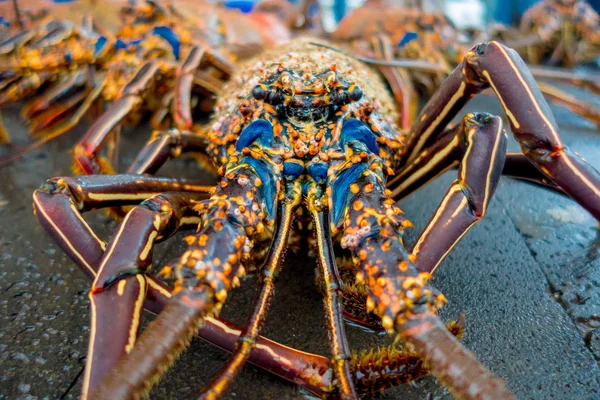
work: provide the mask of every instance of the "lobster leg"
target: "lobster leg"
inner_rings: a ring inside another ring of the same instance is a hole
[[[22,118],[27,119],[33,118],[38,114],[51,108],[55,103],[63,101],[64,97],[69,95],[74,91],[84,86],[88,80],[86,74],[83,70],[75,71],[66,78],[59,82],[53,87],[31,101],[22,108],[21,112]]]
[[[528,64],[527,66],[530,70],[535,79],[549,79],[553,81],[562,81],[591,91],[600,95],[600,74],[594,73],[589,73],[560,68]]]
[[[502,176],[508,176],[512,178],[532,183],[562,195],[567,195],[562,189],[549,179],[529,162],[529,161],[522,153],[507,153],[504,168],[502,172]]]
[[[208,386],[203,389],[200,398],[209,400],[219,398],[223,393],[249,357],[262,328],[274,290],[274,283],[275,277],[279,270],[283,255],[286,249],[293,219],[294,212],[302,197],[300,184],[291,184],[287,192],[286,200],[282,201],[276,224],[277,225],[272,244],[266,259],[260,271],[262,278],[262,285],[252,313],[248,320],[238,340],[238,344],[231,358],[213,379]]]
[[[453,128],[447,129],[439,135],[435,142],[422,151],[417,158],[399,171],[398,174],[388,181],[387,186],[392,192],[391,197],[397,201],[408,196],[421,187],[422,187],[449,169],[457,165],[465,145],[463,132],[464,128],[463,123]]]
[[[589,119],[599,125],[600,125],[600,108],[592,103],[584,101],[573,95],[548,82],[538,81],[537,83],[542,93],[550,99],[552,103],[560,105],[568,109],[577,114]]]
[[[87,95],[81,104],[73,114],[57,124],[53,124],[45,129],[36,132],[36,136],[43,136],[36,141],[20,149],[8,157],[2,158],[0,160],[0,168],[9,164],[17,160],[22,157],[27,153],[38,148],[49,141],[63,134],[75,126],[85,114],[102,92],[103,82],[99,82],[96,87]],[[70,100],[75,104],[66,104],[69,109],[73,106],[79,103],[80,99],[76,97]]]
[[[387,187],[391,192],[392,198],[397,201],[407,197],[448,170],[454,168],[460,164],[460,159],[464,156],[466,148],[464,124],[447,130],[440,135],[436,142],[423,151],[415,161],[404,168],[388,182]],[[567,195],[564,191],[531,164],[527,158],[521,153],[507,153],[502,175],[532,183],[560,194]]]
[[[390,332],[397,332],[402,339],[414,347],[419,355],[431,366],[433,374],[447,385],[459,399],[508,399],[513,398],[502,382],[477,361],[474,355],[463,347],[445,328],[437,316],[437,311],[445,302],[445,297],[430,285],[428,273],[420,273],[411,262],[402,240],[402,228],[407,223],[401,218],[402,211],[398,208],[385,187],[385,179],[380,159],[368,149],[367,143],[355,139],[349,141],[346,153],[353,154],[363,153],[365,157],[357,164],[352,158],[333,166],[328,173],[328,203],[332,208],[330,224],[333,232],[341,236],[341,247],[349,250],[357,268],[356,281],[368,286],[367,311],[373,311],[381,317],[383,327]],[[341,136],[346,135],[342,128]]]
[[[140,152],[128,170],[128,173],[139,174],[153,174],[157,172],[162,165],[172,158],[176,157],[185,152],[205,152],[206,146],[206,138],[202,135],[186,131],[182,132],[176,129],[165,131],[155,132],[150,140]]]
[[[180,130],[190,130],[192,127],[192,115],[190,102],[193,84],[196,83],[210,93],[216,94],[220,91],[223,81],[228,80],[232,72],[232,67],[229,63],[212,53],[203,46],[196,46],[192,48],[187,57],[179,66],[176,73],[176,89],[172,104],[173,104],[173,115],[176,128]],[[210,70],[211,66],[213,70],[212,75]]]
[[[448,190],[436,212],[411,250],[411,260],[418,271],[432,273],[445,257],[468,230],[484,216],[488,205],[499,181],[503,169],[507,143],[507,138],[502,129],[501,118],[484,114],[472,116],[468,115],[463,119],[463,133],[465,137],[466,148],[458,172],[458,178]]]
[[[109,108],[88,130],[84,136],[74,148],[74,161],[80,171],[85,174],[106,173],[112,173],[112,168],[109,162],[101,158],[98,154],[105,142],[110,132],[121,123],[124,118],[132,112],[138,109],[143,104],[143,94],[152,84],[156,76],[160,71],[158,63],[152,61],[148,61],[140,67],[132,79],[124,88],[120,96]]]
[[[281,178],[274,170],[270,161],[247,156],[241,158],[233,157],[224,167],[224,176],[210,200],[198,204],[196,210],[203,215],[198,233],[187,238],[188,249],[175,264],[174,271],[176,279],[174,296],[170,299],[165,309],[140,337],[132,352],[126,355],[93,394],[94,399],[129,397],[146,391],[155,380],[184,348],[193,334],[206,317],[219,312],[231,287],[239,283],[239,277],[245,273],[241,264],[242,258],[248,257],[255,234],[262,234],[273,226]],[[263,210],[258,204],[264,204]],[[223,247],[222,243],[231,243]]]
[[[159,187],[165,191],[182,189],[172,184],[165,185],[168,180],[142,177],[143,182],[137,182],[136,187],[125,185],[117,188],[111,193],[105,186],[114,186],[116,176],[99,176],[52,179],[34,194],[34,209],[41,223],[80,268],[95,280],[106,245],[80,216],[81,212],[103,206],[92,199],[100,194],[124,195],[123,188],[144,192],[151,197],[153,188],[152,182],[160,183]],[[248,361],[320,396],[332,392],[334,385],[329,369],[329,358],[299,351],[258,336]],[[352,373],[359,392],[365,394],[411,381],[428,374],[428,371],[414,354],[401,352],[390,347],[381,353],[382,357],[373,360],[366,356],[353,358],[351,364]],[[229,352],[234,352],[241,331],[229,323],[217,320],[209,317],[198,331],[199,337]],[[158,315],[172,296],[171,292],[152,276],[146,276],[147,293],[143,308]],[[199,219],[191,216],[184,221],[190,227],[196,227]],[[141,202],[122,196],[122,204]],[[119,308],[134,307],[125,303],[125,298],[121,297]],[[106,204],[114,205],[116,200],[105,197]],[[379,372],[385,370],[384,375]]]
[[[120,204],[132,204],[141,202],[142,198],[131,199],[128,193],[142,192],[151,197],[154,190],[170,191],[187,189],[177,185],[171,180],[142,177],[129,177],[139,182],[126,184],[123,176],[98,175],[100,176],[51,179],[40,189],[34,193],[33,200],[35,213],[42,224],[61,247],[86,274],[95,280],[107,244],[97,236],[81,216],[80,213],[106,205],[113,206],[116,202],[115,197],[121,197]],[[250,356],[250,362],[296,384],[300,385],[317,394],[329,392],[333,386],[330,375],[326,373],[328,369],[328,358],[298,351],[260,337]],[[241,331],[229,323],[207,318],[206,325],[198,330],[198,335],[205,340],[232,353]],[[378,383],[387,387],[403,383],[427,374],[427,370],[411,355],[398,354],[395,358],[389,359],[397,368]],[[155,314],[159,314],[173,294],[152,276],[146,276],[148,286],[144,308]],[[362,377],[370,377],[368,363],[356,358],[353,361],[353,372]],[[190,227],[196,227],[200,218],[189,216],[183,221]],[[121,297],[119,308],[130,308],[134,306],[125,302],[125,298]],[[373,388],[365,384],[361,389],[368,391]],[[102,203],[92,199],[105,196]],[[124,185],[117,185],[119,178],[123,181]]]
[[[413,103],[418,101],[412,81],[410,76],[406,70],[399,68],[395,68],[387,66],[378,66],[379,69],[389,84],[397,105],[399,105],[401,118],[401,124],[402,130],[407,131],[413,123],[414,116],[413,113]],[[393,47],[390,38],[384,35],[380,35],[372,39],[372,45],[376,58],[381,59],[390,60],[394,58]]]
[[[33,94],[45,83],[52,77],[50,73],[46,72],[41,72],[37,73],[33,73],[28,76],[22,78],[15,81],[2,90],[0,94],[0,108],[10,103],[17,102]]]
[[[424,108],[410,134],[407,143],[407,164],[415,160],[424,148],[432,142],[469,99],[490,85],[500,99],[514,135],[521,146],[524,155],[543,173],[596,218],[600,220],[600,173],[578,156],[565,147],[558,135],[558,129],[547,104],[522,60],[515,52],[496,42],[491,42],[475,46],[467,55],[463,61],[443,83]]]
[[[123,355],[130,352],[136,340],[145,297],[147,283],[144,274],[151,267],[152,249],[155,242],[166,238],[173,234],[186,222],[186,218],[199,219],[193,209],[190,201],[183,193],[168,193],[155,196],[143,202],[128,213],[105,251],[89,297],[91,305],[91,324],[89,345],[82,391],[83,399],[102,381]]]

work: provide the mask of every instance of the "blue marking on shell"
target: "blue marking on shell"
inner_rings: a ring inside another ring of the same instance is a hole
[[[252,157],[244,157],[241,161],[251,166],[262,181],[262,187],[264,198],[266,205],[266,210],[270,218],[274,216],[274,208],[276,189],[276,182],[273,174],[265,164],[265,163]]]
[[[123,49],[127,48],[127,44],[123,41],[124,40],[118,39],[115,44],[115,48],[118,49]]]
[[[244,129],[239,136],[235,146],[236,151],[240,151],[260,138],[260,144],[266,147],[270,147],[273,136],[273,127],[271,123],[265,120],[255,120]]]
[[[166,40],[172,48],[173,53],[176,59],[179,60],[181,43],[176,32],[175,32],[170,28],[166,26],[158,26],[153,29],[152,34],[160,37]]]
[[[315,164],[310,164],[308,167],[308,172],[311,177],[318,183],[326,179],[327,175],[328,168],[328,164],[324,163],[313,163]]]
[[[398,44],[398,48],[402,48],[403,47],[410,42],[417,39],[418,38],[418,34],[415,32],[406,32]]]
[[[304,171],[304,167],[303,163],[297,160],[289,160],[284,162],[284,164],[283,171],[284,175],[292,177],[294,179],[298,178],[303,172]]]
[[[340,136],[342,148],[349,142],[355,140],[359,141],[365,144],[370,151],[375,154],[379,154],[378,146],[375,135],[363,122],[356,119],[352,119],[344,123]]]
[[[367,165],[363,163],[356,164],[342,172],[335,180],[332,187],[333,211],[333,216],[332,220],[336,226],[338,224],[338,220],[346,207],[346,203],[350,189],[350,185],[356,181],[359,178],[363,171],[367,169]]]
[[[104,50],[108,42],[108,39],[104,36],[99,36],[94,46],[94,58],[98,57]]]
[[[71,53],[70,52],[66,52],[64,56],[66,62],[70,64],[72,63],[73,59],[73,57]]]

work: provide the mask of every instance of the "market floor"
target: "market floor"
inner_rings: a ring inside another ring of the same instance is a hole
[[[520,399],[600,399],[600,236],[594,220],[571,200],[524,183],[503,179],[484,219],[468,233],[438,269],[434,283],[450,299],[441,316],[447,321],[465,312],[467,325],[465,344],[476,353],[481,361],[503,379]],[[11,166],[0,170],[0,399],[41,399],[78,398],[89,330],[87,290],[89,283],[84,275],[53,243],[32,216],[31,194],[47,177],[71,174],[69,149],[84,130],[82,126]],[[267,337],[302,350],[327,355],[328,347],[321,298],[314,285],[315,260],[289,253],[277,284],[276,294],[263,333]],[[199,340],[195,341],[150,395],[155,399],[192,399],[227,358],[227,354]],[[243,399],[292,399],[304,396],[296,387],[253,366],[246,366],[225,397]],[[563,109],[553,106],[565,143],[600,169],[600,132],[595,126]],[[399,205],[416,227],[409,231],[406,242],[411,244],[422,229],[456,175],[456,171],[452,170]],[[377,398],[427,399],[450,396],[431,377],[389,391]],[[250,277],[232,295],[221,316],[242,324],[257,286]],[[355,350],[391,343],[389,338],[373,335],[349,326],[349,341]],[[149,128],[139,128],[125,133],[123,159],[125,165],[149,133]],[[177,237],[158,246],[154,256],[155,266],[175,256],[183,247],[182,239]],[[4,121],[18,143],[28,140],[15,109],[4,112]],[[98,212],[87,217],[103,239],[107,238],[117,225]],[[468,106],[468,110],[500,112],[497,100],[483,95]],[[197,170],[195,163],[189,160],[172,164],[164,174],[194,174]]]

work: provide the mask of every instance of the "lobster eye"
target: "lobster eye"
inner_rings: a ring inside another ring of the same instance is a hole
[[[352,86],[352,87],[348,89],[348,98],[353,102],[357,101],[361,99],[363,95],[363,93],[362,89],[358,86]]]
[[[259,100],[263,100],[267,97],[268,93],[267,88],[263,85],[256,85],[252,90],[252,95],[254,99]]]

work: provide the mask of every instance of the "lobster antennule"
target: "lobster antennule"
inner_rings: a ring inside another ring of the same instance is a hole
[[[328,209],[322,206],[319,196],[315,196],[316,190],[312,190],[309,196],[309,207],[314,219],[319,259],[321,265],[320,272],[325,285],[324,298],[326,316],[330,339],[330,346],[333,359],[332,363],[335,374],[339,382],[339,394],[341,399],[356,399],[357,395],[354,383],[351,376],[350,363],[351,355],[345,331],[340,301],[342,294],[342,281],[339,275],[333,251],[329,223]]]
[[[280,268],[287,245],[295,210],[301,199],[301,188],[298,182],[289,184],[286,190],[286,201],[280,202],[280,209],[276,219],[276,228],[267,257],[261,269],[262,281],[261,289],[257,297],[252,314],[248,317],[247,322],[237,341],[238,345],[229,360],[206,387],[202,389],[200,399],[217,399],[223,394],[246,361],[250,358],[251,352],[259,336],[268,311],[269,305],[274,292],[274,282],[276,274]]]

